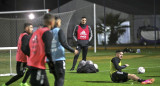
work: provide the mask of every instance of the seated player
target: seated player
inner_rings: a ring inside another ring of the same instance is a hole
[[[154,78],[145,80],[144,79],[140,79],[139,77],[134,74],[130,74],[125,72],[122,72],[122,68],[123,69],[129,66],[128,64],[122,65],[121,66],[121,61],[123,57],[123,52],[119,50],[117,50],[116,53],[116,57],[112,58],[111,63],[110,76],[112,81],[115,82],[120,83],[121,82],[125,82],[131,79],[132,80],[140,82],[142,84],[152,84],[153,83],[155,79]]]

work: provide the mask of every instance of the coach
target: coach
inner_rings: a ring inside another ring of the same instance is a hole
[[[81,51],[82,48],[82,60],[85,60],[86,62],[86,58],[88,49],[89,42],[91,41],[92,37],[92,31],[90,27],[91,26],[89,26],[85,23],[87,23],[87,18],[86,17],[82,17],[81,20],[81,22],[78,26],[77,24],[73,32],[73,37],[76,42],[77,42],[77,46],[76,49],[79,50],[79,54],[75,55],[74,58],[72,68],[69,70],[73,71],[75,67],[77,60]]]

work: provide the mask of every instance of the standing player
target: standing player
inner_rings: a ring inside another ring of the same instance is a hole
[[[124,72],[120,71],[123,69],[129,66],[128,64],[122,65],[121,64],[121,60],[123,57],[123,52],[119,50],[117,50],[116,53],[116,57],[112,58],[111,62],[111,66],[110,75],[112,81],[115,82],[120,83],[121,82],[125,82],[131,79],[132,80],[140,82],[143,84],[152,84],[153,83],[155,79],[149,79],[145,80],[141,79],[137,76],[135,74],[131,74]]]
[[[72,68],[69,70],[73,71],[74,69],[78,58],[81,50],[82,48],[82,60],[86,61],[86,57],[87,55],[89,42],[90,42],[93,36],[92,35],[92,31],[90,27],[89,25],[88,27],[87,23],[86,25],[87,19],[86,17],[82,17],[81,19],[81,23],[75,27],[73,34],[73,37],[77,43],[77,45],[76,49],[79,50],[79,54],[75,55],[74,58]]]
[[[65,69],[65,49],[66,49],[73,53],[78,54],[78,50],[75,50],[71,48],[68,44],[63,31],[64,30],[60,29],[61,23],[61,19],[57,18],[59,19],[56,19],[56,23],[55,25],[56,27],[50,31],[52,32],[50,33],[53,33],[52,45],[51,46],[52,59],[54,63],[54,67],[50,67],[50,66],[49,64],[50,69],[53,69],[49,71],[51,72],[51,74],[52,72],[55,78],[55,86],[62,86],[64,85]]]
[[[24,25],[25,31],[24,32],[20,34],[18,41],[18,48],[16,56],[16,60],[17,62],[16,67],[17,75],[11,78],[9,81],[2,85],[3,86],[7,86],[18,80],[23,77],[24,74],[26,70],[27,64],[27,57],[22,50],[23,50],[25,44],[24,44],[27,40],[28,42],[29,36],[29,34],[31,34],[33,30],[33,27],[31,23],[25,23]],[[26,82],[30,74],[28,71],[25,76],[25,77],[20,85],[23,86],[29,86]]]
[[[45,65],[46,59],[46,55],[49,60],[50,67],[51,66],[53,65],[51,55],[50,48],[51,50],[51,42],[53,37],[52,36],[52,32],[51,34],[50,29],[54,27],[55,21],[55,19],[53,15],[49,14],[45,14],[43,20],[44,20],[44,24],[47,26],[43,28],[41,28],[35,31],[31,37],[30,41],[29,41],[30,57],[29,57],[27,65],[29,66],[29,70],[31,71],[31,77],[30,82],[31,86],[49,86],[48,80],[46,74],[45,69],[46,69]]]

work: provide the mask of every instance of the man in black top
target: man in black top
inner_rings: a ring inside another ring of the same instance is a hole
[[[81,20],[81,22],[78,26],[77,24],[73,32],[73,37],[76,42],[77,42],[77,46],[76,49],[79,50],[79,54],[75,55],[74,58],[72,68],[69,70],[73,71],[74,69],[78,58],[81,50],[82,48],[82,60],[86,61],[86,57],[87,55],[89,42],[90,42],[93,36],[92,35],[92,31],[90,27],[91,26],[89,26],[85,23],[87,23],[87,18],[86,17],[82,17]]]
[[[26,45],[26,44],[29,40],[30,36],[28,36],[32,33],[33,29],[33,25],[30,23],[25,23],[24,26],[25,31],[24,32],[20,34],[18,42],[18,48],[16,57],[17,63],[16,67],[17,75],[11,78],[9,81],[2,85],[3,86],[7,86],[11,84],[19,79],[23,77],[24,73],[25,74],[25,76],[22,82],[21,84],[20,82],[20,86],[29,86],[26,82],[30,74],[30,72],[28,69],[27,72],[26,71],[27,65],[27,57],[25,53],[24,52],[25,49],[24,49]],[[25,73],[26,72],[26,74]]]
[[[55,17],[51,14],[45,14],[43,18],[44,24],[47,25],[43,28],[41,28],[35,31],[32,36],[29,42],[30,55],[27,65],[28,65],[31,72],[31,76],[30,81],[31,86],[49,86],[48,80],[46,75],[45,68],[46,68],[45,65],[45,61],[46,63],[45,58],[47,57],[49,61],[50,66],[53,66],[53,64],[51,56],[51,44],[52,40],[53,36],[52,38],[52,33],[49,31],[54,27],[55,21]]]
[[[61,19],[59,18],[57,18],[55,24],[56,27],[51,30],[51,32],[53,36],[51,47],[51,51],[53,63],[54,63],[53,66],[54,67],[50,67],[50,64],[49,66],[50,70],[51,68],[50,72],[53,73],[53,74],[55,78],[55,82],[54,86],[62,86],[64,85],[65,69],[65,59],[66,61],[65,54],[65,49],[66,49],[71,52],[77,54],[78,52],[78,50],[75,50],[69,46],[65,37],[64,33],[62,29],[60,29],[61,23]]]
[[[109,63],[111,63],[110,76],[112,81],[115,82],[120,83],[121,82],[125,82],[131,79],[132,80],[140,82],[143,84],[152,84],[154,82],[154,78],[145,80],[141,79],[137,76],[135,74],[131,74],[124,72],[122,72],[122,68],[123,69],[129,66],[128,64],[122,65],[121,66],[121,61],[123,57],[123,52],[119,50],[117,50],[116,53],[116,57],[112,58],[111,62]]]

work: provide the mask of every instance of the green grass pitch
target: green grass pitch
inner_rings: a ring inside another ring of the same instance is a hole
[[[135,81],[130,80],[130,81],[123,83],[115,83],[111,82],[109,73],[110,65],[110,61],[113,56],[114,58],[115,52],[114,54],[115,50],[97,50],[97,53],[93,53],[93,49],[88,51],[87,60],[91,60],[99,66],[99,71],[98,73],[84,74],[77,74],[76,71],[69,71],[69,70],[71,67],[73,58],[73,54],[71,53],[67,53],[66,56],[66,69],[65,82],[64,86],[142,86],[141,84]],[[141,53],[128,53],[124,54],[123,61],[122,59],[122,64],[127,64],[131,65],[124,70],[123,71],[130,73],[136,74],[138,76],[144,79],[153,78],[157,79],[156,80],[155,83],[146,85],[149,86],[160,86],[160,49],[141,49]],[[46,69],[48,78],[50,85],[50,86],[54,86],[54,76],[50,74],[48,70],[47,71]],[[13,76],[6,76],[4,77],[0,77],[0,86],[11,78]],[[144,74],[138,74],[137,72],[137,68],[139,67],[141,66],[145,67],[146,71],[146,73]],[[23,80],[21,79],[16,82],[10,85],[11,86],[19,86],[19,83]],[[82,59],[80,54],[78,62],[79,61]],[[29,79],[28,82],[29,84]]]

